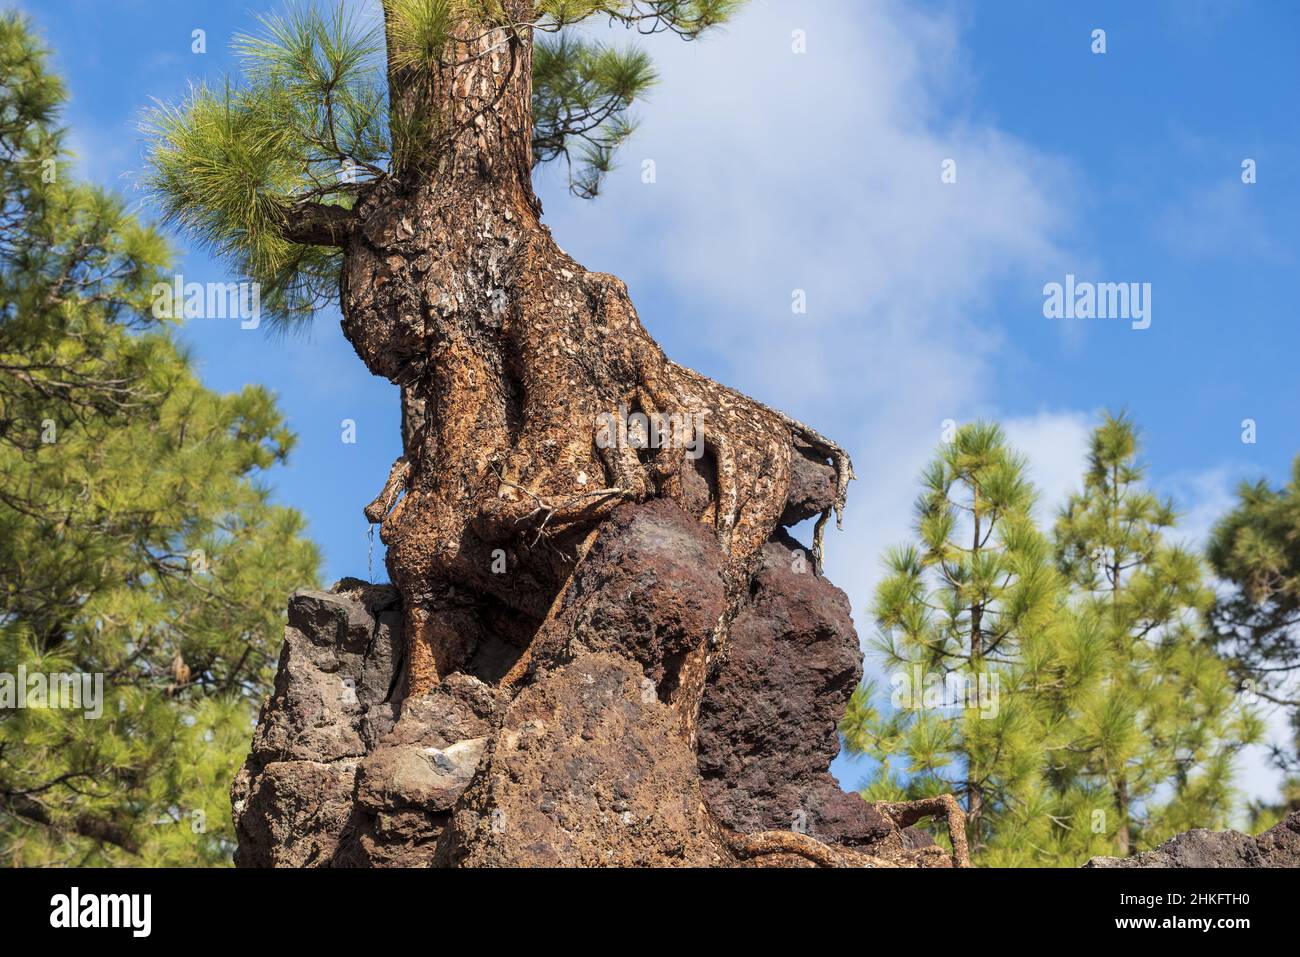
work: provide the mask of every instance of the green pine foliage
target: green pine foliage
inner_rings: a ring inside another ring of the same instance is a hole
[[[1032,523],[1033,493],[1023,460],[1011,451],[1000,428],[981,422],[961,428],[923,475],[923,491],[916,508],[916,542],[891,550],[885,560],[889,574],[879,586],[873,608],[877,661],[891,680],[891,707],[884,714],[873,705],[871,685],[859,690],[843,723],[848,750],[875,757],[881,770],[862,794],[871,800],[904,800],[946,792],[957,794],[968,809],[970,842],[977,856],[1040,800],[1044,696],[1037,692],[1053,683],[1057,645],[1060,641],[1060,581],[1053,567],[1050,545]],[[962,681],[942,698],[936,683],[931,700],[923,697],[928,684],[951,680]]]
[[[390,159],[386,94],[379,69],[382,38],[339,5],[330,16],[308,7],[291,7],[285,14],[262,17],[259,33],[236,37],[234,46],[247,82],[194,87],[183,104],[158,106],[149,113],[145,128],[153,143],[147,184],[159,200],[167,220],[199,239],[250,281],[261,282],[261,306],[269,324],[283,328],[305,321],[338,295],[339,250],[291,243],[279,231],[287,209],[299,201],[350,206],[363,183],[382,174]]]
[[[1216,641],[1240,684],[1269,709],[1283,709],[1293,730],[1291,741],[1273,746],[1273,763],[1293,777],[1300,771],[1300,621],[1300,457],[1296,457],[1289,482],[1277,490],[1264,481],[1242,483],[1236,506],[1216,525],[1208,550],[1209,561],[1226,588],[1215,604],[1210,617]]]
[[[272,505],[260,477],[288,454],[293,442],[268,392],[255,387],[224,396],[203,389],[166,323],[152,315],[152,285],[164,279],[171,254],[161,237],[125,211],[118,198],[75,180],[55,122],[65,91],[46,66],[46,53],[20,16],[0,16],[0,190],[0,668],[12,696],[18,672],[102,676],[100,714],[8,699],[0,710],[0,860],[9,865],[213,864],[228,861],[233,844],[227,788],[247,748],[255,711],[273,675],[287,592],[316,580],[319,558],[296,512]]]
[[[630,116],[630,107],[657,79],[649,55],[635,49],[622,51],[575,36],[561,34],[553,40],[544,40],[535,46],[533,67],[534,157],[536,165],[563,158],[572,192],[587,199],[597,196],[602,178],[613,168],[614,151],[636,131]]]
[[[694,39],[707,30],[725,23],[743,6],[746,0],[538,0],[536,7],[542,24],[559,27],[572,25],[591,18],[606,18],[644,33],[671,32],[688,39]]]
[[[951,791],[966,804],[974,859],[983,865],[1078,865],[1097,854],[1136,853],[1191,827],[1226,826],[1235,795],[1232,786],[1233,762],[1242,747],[1259,739],[1260,721],[1240,700],[1230,675],[1205,634],[1204,615],[1212,600],[1199,557],[1165,538],[1175,527],[1174,509],[1145,490],[1136,434],[1128,420],[1108,416],[1094,433],[1082,492],[1067,501],[1049,541],[1032,518],[1034,495],[1022,459],[1009,449],[999,428],[984,424],[963,426],[924,473],[914,544],[891,550],[874,605],[877,662],[895,689],[888,706],[875,683],[859,688],[841,726],[848,752],[872,756],[880,765],[862,793],[870,800],[901,800]],[[896,694],[900,683],[913,687],[916,675],[997,677],[997,697],[966,695],[959,708]]]
[[[499,0],[384,0],[386,24],[365,23],[344,0],[330,7],[291,2],[283,12],[262,17],[258,29],[234,40],[240,75],[218,86],[197,85],[181,103],[156,105],[144,124],[152,143],[147,184],[170,220],[225,259],[242,276],[262,284],[262,308],[269,327],[282,330],[300,327],[322,306],[336,299],[340,263],[337,250],[288,242],[280,228],[297,203],[351,206],[360,190],[379,179],[400,178],[437,129],[439,117],[426,115],[427,96],[396,104],[389,102],[389,77],[397,74],[419,91],[440,68],[466,54],[451,32],[458,23],[532,30],[536,40],[533,59],[534,165],[562,163],[572,192],[593,198],[614,163],[615,152],[635,131],[632,108],[654,84],[657,76],[645,51],[610,47],[578,35],[573,29],[584,20],[603,19],[641,33],[670,31],[690,40],[725,21],[741,4],[732,0],[541,0],[532,24],[509,24]]]
[[[1129,419],[1107,415],[1092,437],[1083,491],[1069,499],[1057,523],[1055,535],[1059,565],[1073,586],[1073,615],[1080,638],[1099,643],[1093,668],[1085,674],[1068,746],[1059,752],[1051,773],[1056,790],[1083,789],[1093,795],[1101,833],[1115,838],[1107,853],[1143,851],[1190,827],[1227,827],[1235,796],[1232,786],[1233,761],[1243,745],[1259,740],[1260,723],[1236,693],[1236,686],[1205,632],[1204,617],[1214,599],[1199,555],[1169,540],[1177,528],[1173,503],[1159,500],[1145,488],[1137,433]]]

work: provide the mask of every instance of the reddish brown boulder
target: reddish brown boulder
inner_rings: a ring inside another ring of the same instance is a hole
[[[762,568],[754,582],[751,598],[733,625],[729,653],[705,695],[700,724],[699,758],[705,793],[722,822],[742,832],[795,829],[825,841],[862,845],[880,841],[890,833],[893,825],[857,796],[844,793],[828,769],[840,749],[838,723],[862,675],[862,661],[846,595],[813,570],[811,558],[800,544],[782,531],[765,547]]]
[[[727,604],[722,572],[723,556],[712,532],[667,500],[654,500],[642,506],[623,506],[608,519],[564,596],[557,618],[540,633],[532,661],[532,671],[545,670],[587,653],[610,652],[638,662],[662,700],[686,654],[708,639]]]
[[[609,653],[585,654],[547,673],[512,701],[484,756],[478,775],[456,808],[439,862],[456,866],[714,866],[731,861],[715,838],[700,787],[695,755],[690,751],[671,710],[645,689],[642,670],[626,658]]]

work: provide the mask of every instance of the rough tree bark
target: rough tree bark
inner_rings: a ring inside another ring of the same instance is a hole
[[[525,625],[540,623],[575,564],[585,532],[622,503],[667,495],[684,505],[678,473],[686,459],[683,449],[598,448],[600,416],[620,410],[702,415],[704,443],[716,478],[706,515],[732,559],[731,588],[738,595],[752,570],[752,559],[775,528],[786,505],[793,440],[797,436],[834,461],[839,474],[838,508],[852,469],[842,449],[796,422],[669,360],[642,325],[621,280],[586,270],[561,251],[542,222],[531,180],[531,42],[527,32],[462,23],[458,29],[454,64],[414,81],[395,71],[390,78],[394,103],[423,99],[435,126],[428,149],[358,204],[356,225],[347,240],[342,299],[345,334],[371,371],[403,386],[405,453],[368,515],[379,520],[390,572],[408,608],[408,692],[425,691],[461,663],[465,643],[444,632],[436,612],[452,589],[493,596]],[[725,639],[726,619],[719,621],[716,646],[686,664],[680,693],[682,720],[690,724],[708,662]],[[493,574],[493,549],[508,551],[508,574]],[[513,20],[526,23],[529,3],[519,0]]]
[[[408,144],[395,171],[361,196],[352,212],[303,205],[286,218],[285,233],[299,241],[340,246],[345,254],[340,288],[344,333],[369,370],[401,386],[404,453],[365,515],[379,525],[389,572],[402,600],[406,649],[403,697],[426,693],[467,663],[483,634],[508,634],[519,655],[501,685],[512,688],[528,675],[531,639],[545,629],[604,520],[621,505],[665,497],[714,530],[724,555],[726,602],[706,640],[671,661],[677,672],[659,683],[689,748],[695,745],[701,698],[711,670],[725,650],[729,627],[767,542],[787,510],[796,445],[834,468],[834,491],[816,523],[815,559],[830,511],[839,514],[853,470],[845,451],[810,428],[670,360],[640,322],[624,284],[614,276],[587,271],[561,250],[540,218],[542,207],[532,187],[531,34],[527,27],[491,27],[468,21],[457,24],[445,64],[433,72],[389,69],[392,109],[421,116],[429,135],[417,149]],[[701,417],[705,458],[693,463],[682,448],[600,447],[601,416],[621,409]],[[851,862],[852,852],[816,849],[811,838],[788,835],[746,838],[732,848],[743,856],[778,851],[827,862]],[[526,24],[533,14],[531,0],[505,0],[506,21]],[[707,496],[692,490],[701,473],[710,482]],[[951,804],[931,809],[951,817]]]

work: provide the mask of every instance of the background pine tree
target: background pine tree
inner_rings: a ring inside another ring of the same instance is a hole
[[[1190,827],[1227,827],[1234,795],[1231,785],[1233,761],[1243,745],[1259,739],[1260,723],[1238,697],[1234,684],[1206,635],[1204,616],[1214,600],[1200,555],[1169,540],[1176,527],[1173,503],[1159,500],[1145,488],[1137,433],[1128,418],[1108,415],[1092,435],[1083,490],[1067,501],[1054,530],[1058,563],[1072,590],[1072,618],[1079,655],[1077,710],[1070,716],[1069,739],[1055,751],[1047,772],[1055,790],[1069,796],[1062,825],[1084,833],[1113,835],[1113,846],[1096,848],[1087,840],[1067,841],[1079,851],[1125,855],[1149,848]]]
[[[65,94],[25,21],[10,13],[0,17],[0,477],[0,671],[100,673],[104,676],[103,716],[92,720],[75,711],[36,707],[0,709],[0,859],[9,864],[208,864],[228,860],[232,844],[228,791],[278,654],[286,594],[315,580],[319,558],[297,513],[271,505],[259,476],[285,456],[293,443],[269,394],[258,387],[220,396],[203,388],[165,325],[151,314],[151,289],[170,259],[162,238],[127,214],[116,197],[72,179],[56,119]]]
[[[1300,456],[1294,461],[1291,481],[1276,490],[1263,481],[1242,483],[1236,507],[1217,523],[1207,552],[1211,563],[1226,587],[1214,605],[1210,617],[1216,641],[1236,680],[1265,707],[1285,710],[1293,733],[1289,742],[1272,745],[1273,763],[1288,774],[1279,806],[1258,805],[1255,823],[1261,828],[1269,825],[1297,803],[1300,790],[1300,552]]]
[[[1061,585],[1052,564],[1050,546],[1031,519],[1034,496],[1023,459],[1010,450],[1000,427],[982,423],[962,427],[923,475],[923,492],[917,504],[916,542],[890,551],[886,559],[889,575],[878,587],[873,612],[878,630],[873,646],[896,691],[904,679],[916,694],[914,676],[965,676],[976,679],[974,694],[954,708],[937,709],[912,700],[883,713],[875,709],[870,685],[859,690],[842,724],[849,752],[868,754],[881,762],[880,772],[862,793],[870,800],[900,800],[949,792],[959,794],[967,807],[969,836],[974,855],[987,856],[990,844],[1040,801],[1044,697],[1034,692],[1054,679]],[[979,687],[979,678],[997,683]]]
[[[1034,493],[1023,464],[995,425],[979,424],[962,427],[923,475],[924,491],[918,503],[917,543],[890,552],[874,607],[877,661],[892,684],[919,673],[943,675],[966,671],[998,677],[997,716],[983,717],[977,707],[946,709],[886,697],[871,683],[859,689],[841,725],[847,751],[875,757],[881,766],[861,793],[872,801],[955,791],[967,802],[975,861],[985,865],[1078,866],[1094,855],[1137,852],[1191,827],[1226,827],[1232,804],[1233,760],[1244,745],[1259,739],[1260,723],[1235,692],[1234,683],[1205,633],[1204,614],[1212,600],[1199,556],[1165,539],[1176,523],[1171,504],[1157,501],[1143,486],[1136,434],[1128,420],[1108,416],[1093,436],[1083,489],[1065,504],[1050,542],[1032,520]]]

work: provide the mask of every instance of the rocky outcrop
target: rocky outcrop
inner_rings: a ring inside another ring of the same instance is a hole
[[[796,851],[767,853],[763,863],[807,864],[807,844],[826,843],[859,863],[946,865],[949,858],[926,837],[839,787],[827,769],[839,748],[836,725],[861,674],[860,654],[845,595],[816,574],[805,548],[781,532],[765,548],[761,569],[732,626],[729,651],[711,675],[699,717],[696,747],[684,732],[674,693],[684,663],[707,642],[726,603],[721,554],[712,531],[663,499],[619,510],[607,521],[526,655],[513,640],[496,640],[493,668],[453,674],[423,696],[402,697],[398,598],[392,589],[346,579],[329,592],[300,592],[291,598],[279,671],[232,793],[240,866],[715,866],[748,862],[753,856],[732,835],[781,831]],[[817,470],[809,467],[809,489],[817,486]]]
[[[563,668],[548,671],[540,681],[524,689],[507,708],[477,777],[456,810],[447,839],[444,863],[462,866],[713,866],[728,862],[713,834],[700,786],[695,757],[680,734],[675,715],[646,689],[644,674],[629,659],[609,653],[583,654]]]
[[[792,538],[782,532],[766,545],[751,599],[732,625],[732,649],[704,697],[698,756],[706,795],[722,822],[741,832],[793,829],[830,842],[867,846],[887,838],[893,825],[858,796],[845,793],[828,770],[839,749],[838,723],[863,671],[847,595],[811,570],[809,554]]]
[[[1300,868],[1300,811],[1294,811],[1274,827],[1254,837],[1234,831],[1215,832],[1203,829],[1194,829],[1178,835],[1159,847],[1128,858],[1095,857],[1084,866],[1091,868]]]
[[[232,797],[238,844],[235,861],[240,866],[417,865],[429,863],[452,808],[476,770],[488,733],[497,698],[490,687],[473,676],[453,675],[430,694],[398,703],[393,697],[400,671],[400,637],[396,593],[390,588],[345,579],[333,592],[298,592],[289,601],[289,618],[274,690],[263,707],[249,758],[235,780]]]

